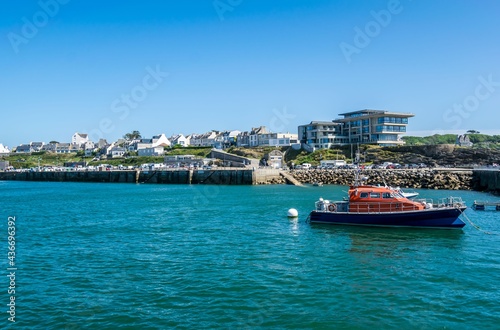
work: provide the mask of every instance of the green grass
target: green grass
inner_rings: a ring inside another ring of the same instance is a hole
[[[83,160],[89,163],[89,165],[109,164],[113,165],[136,166],[146,163],[163,163],[165,156],[151,157],[140,157],[136,156],[124,158],[107,159],[96,161],[92,161],[92,157],[82,158],[82,155],[74,153],[68,154],[58,154],[46,152],[39,152],[30,154],[13,154],[9,156],[0,157],[0,160],[7,160],[10,164],[16,168],[30,168],[37,167],[39,162],[41,166],[63,166],[65,162],[79,162]],[[370,162],[381,163],[385,161],[402,162],[407,158],[412,155],[417,158],[425,154],[425,146],[382,147],[373,145],[360,145],[361,157],[361,161]],[[319,165],[321,160],[333,160],[337,159],[351,162],[351,146],[345,146],[334,149],[325,149],[317,150],[312,153],[302,150],[297,150],[287,147],[279,148],[280,151],[285,152],[285,160],[288,165],[292,163],[297,164],[309,163],[313,165]],[[165,149],[165,155],[195,155],[196,157],[207,158],[212,150],[212,147],[187,147],[183,148],[175,147]],[[231,147],[225,151],[241,156],[257,159],[262,159],[266,153],[277,149],[274,147],[269,147],[241,148]],[[481,149],[482,145],[484,150],[491,153],[498,152],[498,144],[491,142],[480,142],[474,145],[474,150]]]
[[[212,149],[211,147],[175,147],[170,149],[166,149],[166,155],[194,155],[198,157],[207,158],[210,153]]]
[[[30,154],[13,154],[9,156],[0,157],[2,161],[3,160],[9,161],[10,165],[16,168],[28,168],[37,167],[39,163],[41,166],[62,166],[66,162],[76,162],[82,160],[81,156],[77,156],[75,153],[69,154],[59,154],[44,152],[37,152]]]
[[[9,161],[10,165],[17,169],[24,168],[32,168],[40,166],[62,166],[67,162],[79,162],[84,161],[91,165],[108,164],[112,165],[137,166],[146,163],[163,163],[164,159],[164,156],[151,157],[139,156],[124,158],[107,159],[96,161],[91,160],[95,157],[82,157],[81,153],[58,154],[43,151],[29,154],[15,154],[0,157],[0,160]],[[208,156],[211,150],[211,148],[186,147],[188,148],[174,148],[166,150],[166,155],[193,155],[204,158]]]
[[[346,155],[347,150],[344,148],[340,149],[325,149],[317,150],[312,153],[309,153],[305,151],[301,151],[296,155],[294,159],[287,159],[287,161],[292,162],[292,161],[296,164],[310,163],[314,166],[319,165],[321,160],[347,160],[349,159]]]

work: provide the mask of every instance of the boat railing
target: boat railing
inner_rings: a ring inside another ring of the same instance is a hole
[[[438,201],[437,207],[465,207],[466,205],[464,201],[463,201],[461,197],[457,197],[449,196],[451,197],[444,198],[440,198]]]
[[[429,204],[433,205],[435,204],[433,199],[425,198],[418,198],[413,199],[413,201],[418,202],[425,204]]]
[[[447,197],[445,198],[441,198],[436,201],[432,199],[415,199],[415,201],[423,203],[432,205],[433,208],[452,207],[462,207],[466,205],[464,201],[463,201],[461,197]]]
[[[405,203],[397,201],[393,202],[355,202],[357,203],[340,202],[318,201],[315,205],[317,211],[330,212],[341,212],[370,213],[395,212],[400,212],[413,211],[425,209],[448,208],[461,208],[466,206],[465,202],[459,197],[449,197],[445,198],[441,198],[436,201],[432,199],[422,199],[414,200],[415,203]]]
[[[349,212],[364,213],[371,213],[394,212],[403,212],[410,211],[421,210],[423,205],[411,204],[407,204],[400,202],[383,202],[385,203],[377,202],[357,202],[355,203],[351,203],[349,207]]]

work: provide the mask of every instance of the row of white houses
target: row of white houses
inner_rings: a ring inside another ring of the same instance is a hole
[[[186,136],[182,134],[177,134],[167,138],[165,134],[161,134],[148,138],[141,138],[129,141],[124,139],[120,139],[110,144],[105,140],[102,139],[97,143],[90,141],[88,135],[83,133],[75,133],[71,138],[71,143],[65,143],[53,142],[47,144],[43,142],[32,142],[28,144],[22,144],[16,147],[14,152],[19,153],[26,153],[44,151],[59,153],[67,153],[84,151],[85,155],[89,156],[97,152],[110,157],[121,157],[128,152],[137,152],[139,156],[160,156],[164,154],[165,147],[179,146],[184,147],[192,146],[199,147],[209,147],[221,149],[231,146],[247,147],[268,146],[290,146],[298,143],[298,139],[297,134],[285,133],[277,133],[269,132],[264,125],[246,132],[242,132],[237,130],[229,131],[212,131],[202,134],[191,134]],[[0,153],[9,154],[10,150],[2,145],[0,145]]]
[[[274,133],[267,130],[265,126],[253,128],[249,131],[242,132],[237,130],[229,131],[212,131],[202,134],[193,134],[187,135],[179,134],[173,135],[168,139],[163,133],[148,139],[139,139],[131,141],[120,139],[110,145],[103,140],[96,143],[90,141],[87,134],[75,133],[69,143],[51,143],[33,142],[29,144],[23,144],[15,148],[15,152],[25,153],[45,150],[58,153],[66,153],[84,150],[86,154],[90,154],[105,147],[107,154],[117,156],[122,155],[129,151],[135,151],[139,154],[150,155],[155,155],[163,152],[163,148],[177,145],[182,147],[193,146],[222,149],[233,145],[241,147],[274,146],[302,146],[307,150],[328,149],[334,146],[354,144],[376,144],[382,146],[395,146],[405,144],[401,137],[406,132],[409,119],[415,114],[395,112],[384,110],[366,109],[338,114],[344,118],[327,121],[312,121],[308,124],[298,126],[298,133]],[[0,145],[0,154],[10,152],[7,148]],[[468,143],[464,139],[463,143]]]

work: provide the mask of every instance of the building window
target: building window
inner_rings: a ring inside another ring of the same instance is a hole
[[[404,124],[408,124],[408,118],[392,117],[379,117],[378,119],[378,123],[380,124],[387,123]]]
[[[377,125],[376,128],[376,132],[406,132],[406,127],[404,126],[383,125],[382,125]]]

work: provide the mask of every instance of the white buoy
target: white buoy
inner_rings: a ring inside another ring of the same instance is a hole
[[[293,208],[288,210],[287,215],[290,218],[297,218],[298,216],[298,211],[295,209]]]

